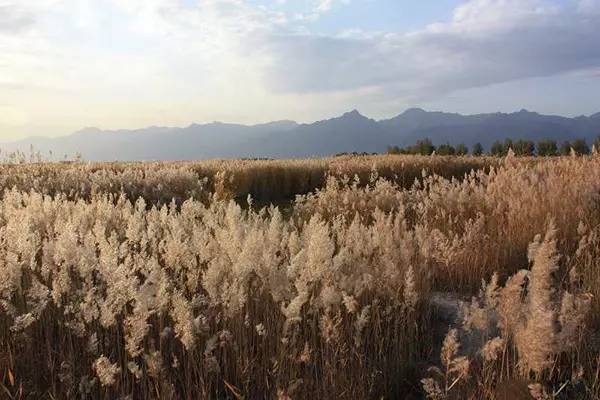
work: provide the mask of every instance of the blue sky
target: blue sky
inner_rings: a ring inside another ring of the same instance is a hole
[[[284,118],[307,122],[334,116],[354,108],[373,118],[391,117],[410,107],[466,113],[513,111],[526,108],[540,112],[572,116],[600,112],[600,0],[271,0],[0,0],[0,142],[32,135],[52,136],[66,134],[85,126],[105,128],[133,128],[155,125],[181,126],[217,120],[251,124]]]
[[[458,0],[418,1],[401,0],[357,0],[348,2],[333,2],[330,10],[312,23],[310,28],[322,34],[335,34],[341,31],[353,29],[361,29],[369,31],[407,31],[417,29],[425,26],[433,21],[442,21],[448,19],[455,7],[462,2]],[[289,0],[284,2],[255,0],[251,2],[261,6],[270,7],[288,13],[308,13],[314,8],[315,2],[308,0]],[[194,4],[193,0],[188,0],[187,4]]]

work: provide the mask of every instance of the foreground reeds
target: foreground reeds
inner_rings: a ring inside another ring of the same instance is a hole
[[[530,398],[598,398],[600,303],[599,255],[600,251],[600,159],[571,157],[540,161],[509,158],[493,163],[486,158],[394,157],[346,159],[340,166],[329,160],[294,161],[278,162],[275,174],[268,161],[240,162],[238,169],[199,163],[195,165],[125,164],[114,166],[4,166],[5,191],[0,204],[0,388],[8,398],[130,398],[134,399],[259,398],[299,399],[310,398],[500,398],[514,388]],[[240,196],[258,192],[267,202],[300,195],[284,207],[247,205]],[[433,297],[451,298],[457,304],[451,319],[431,301]],[[200,171],[215,167],[213,175]]]

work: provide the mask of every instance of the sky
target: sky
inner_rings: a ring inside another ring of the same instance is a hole
[[[0,141],[9,141],[31,136],[60,136],[91,125],[106,129],[177,126],[216,121],[254,123],[285,119],[310,122],[338,115],[354,108],[375,119],[391,117],[410,107],[470,114],[484,112],[528,110],[568,116],[589,115],[600,111],[600,0],[158,0],[0,0]]]

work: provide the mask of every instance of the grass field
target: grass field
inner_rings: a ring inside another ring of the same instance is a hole
[[[0,361],[1,397],[13,399],[394,399],[600,399],[600,157],[494,158],[393,155],[281,161],[255,160],[164,163],[52,164],[0,165]]]

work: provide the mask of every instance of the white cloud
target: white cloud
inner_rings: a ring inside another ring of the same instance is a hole
[[[579,5],[579,11],[583,13],[594,14],[596,14],[600,13],[600,0],[580,0]]]
[[[17,34],[33,24],[33,17],[20,8],[13,4],[7,4],[0,3],[0,32],[6,34]]]
[[[334,4],[339,3],[348,4],[350,0],[317,0],[317,4],[315,8],[315,11],[320,12],[320,13],[329,11],[333,8]]]
[[[274,59],[268,71],[268,81],[275,90],[286,92],[310,92],[342,90],[355,90],[362,87],[370,87],[389,97],[419,98],[435,96],[455,90],[488,85],[523,78],[553,75],[600,65],[600,16],[583,10],[578,3],[560,7],[557,2],[538,0],[472,0],[457,8],[451,21],[432,25],[422,30],[405,34],[384,34],[343,37],[324,37],[308,35],[277,38],[269,43]]]

